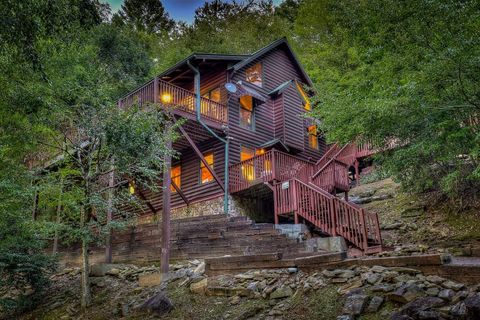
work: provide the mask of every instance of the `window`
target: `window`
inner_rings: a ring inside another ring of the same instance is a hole
[[[242,162],[245,161],[241,167],[242,174],[243,178],[249,181],[251,181],[255,179],[255,171],[254,162],[252,161],[246,161],[252,159],[255,155],[255,149],[250,148],[242,146],[241,148],[240,159]]]
[[[258,86],[262,86],[262,65],[261,63],[257,63],[246,70],[246,81]]]
[[[133,181],[129,181],[128,186],[129,194],[133,195],[134,193],[135,195],[135,182]]]
[[[308,96],[304,90],[302,86],[299,82],[296,81],[296,85],[298,90],[302,96],[304,101],[304,109],[307,111],[311,111],[311,104]]]
[[[213,176],[201,160],[200,163],[200,182],[201,184],[205,184],[210,182],[213,181]],[[213,152],[209,152],[204,154],[204,157],[209,166],[213,169],[214,165],[214,159]]]
[[[240,126],[248,129],[253,130],[254,128],[254,106],[253,97],[251,96],[242,96],[240,99]]]
[[[181,188],[181,166],[179,165],[175,165],[177,166],[173,166],[171,170],[171,179],[173,183],[175,183],[178,188]],[[170,189],[172,192],[176,192],[176,189],[171,184]]]
[[[308,130],[308,140],[309,146],[313,149],[319,150],[318,149],[318,144],[317,129],[316,125],[312,125],[307,128]]]
[[[220,87],[218,87],[216,88],[211,90],[205,94],[204,93],[203,97],[214,101],[220,103],[221,99],[221,96]]]

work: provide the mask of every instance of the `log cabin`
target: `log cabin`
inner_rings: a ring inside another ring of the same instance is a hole
[[[382,244],[377,216],[348,201],[348,191],[350,187],[349,170],[358,175],[358,160],[374,152],[367,146],[351,144],[343,146],[335,144],[328,146],[318,129],[318,121],[307,116],[312,107],[308,93],[313,84],[286,39],[280,39],[251,54],[241,55],[194,53],[169,68],[145,84],[119,99],[118,106],[126,109],[132,104],[157,103],[170,109],[175,122],[183,118],[179,138],[171,143],[178,156],[169,161],[164,175],[162,192],[151,192],[132,187],[131,193],[139,193],[146,204],[138,213],[147,220],[157,215],[174,219],[182,217],[213,214],[246,215],[259,222],[306,224],[327,235],[344,237],[349,243],[366,253],[379,252]],[[336,196],[345,193],[343,199]]]

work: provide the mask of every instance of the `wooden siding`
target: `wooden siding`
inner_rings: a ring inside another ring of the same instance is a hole
[[[275,98],[273,102],[274,132],[274,137],[283,141],[284,141],[284,112],[283,105],[284,107],[283,96],[281,95]]]
[[[303,152],[305,148],[304,138],[306,131],[304,124],[304,117],[303,119],[304,110],[301,97],[299,97],[298,92],[294,85],[290,85],[283,93],[284,125],[284,141],[286,145],[299,151]]]

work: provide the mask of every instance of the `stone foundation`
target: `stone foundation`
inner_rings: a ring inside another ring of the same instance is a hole
[[[273,205],[266,201],[255,199],[249,199],[233,196],[229,196],[229,216],[246,216],[257,222],[273,222]],[[197,202],[190,205],[171,209],[171,220],[201,216],[223,214],[224,212],[224,198],[223,195],[212,199]],[[161,212],[159,212],[157,216],[151,215],[146,215],[138,217],[137,224],[143,224],[157,222],[161,217]]]

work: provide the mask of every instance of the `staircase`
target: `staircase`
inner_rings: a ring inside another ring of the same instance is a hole
[[[376,153],[368,145],[358,146],[354,144],[348,144],[341,147],[337,144],[333,144],[320,160],[315,163],[311,163],[273,149],[264,154],[231,166],[230,177],[232,184],[229,191],[233,193],[247,189],[254,184],[265,183],[273,190],[275,217],[275,224],[279,223],[279,217],[293,215],[295,223],[299,223],[300,218],[327,235],[344,237],[347,241],[367,254],[376,253],[382,251],[382,242],[377,214],[367,212],[355,204],[336,197],[337,192],[348,192],[350,185],[348,170],[350,166],[355,165],[358,173],[358,159]],[[256,179],[245,179],[252,176]],[[246,169],[255,173],[245,172]]]

